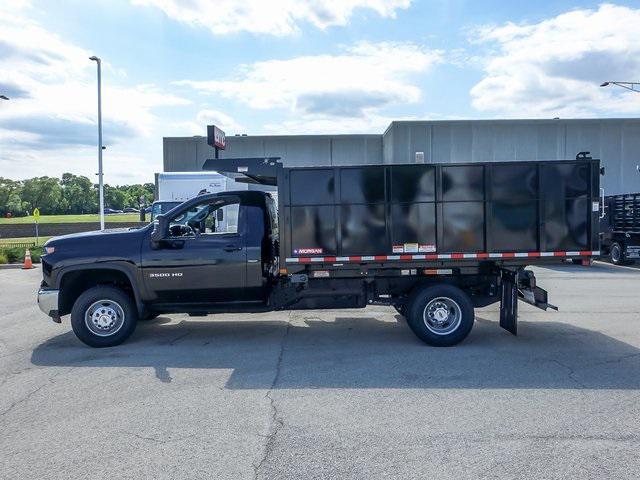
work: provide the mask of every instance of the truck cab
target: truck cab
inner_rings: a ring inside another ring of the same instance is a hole
[[[198,316],[216,312],[263,311],[268,309],[268,300],[278,262],[278,224],[275,203],[272,197],[264,192],[243,190],[200,195],[157,217],[154,223],[140,229],[124,229],[69,235],[52,239],[46,243],[42,259],[43,279],[38,295],[40,309],[59,323],[64,315],[71,314],[72,327],[79,338],[90,346],[102,347],[119,344],[133,332],[137,320],[153,318],[159,314],[181,312]]]
[[[158,217],[149,236],[149,241],[143,242],[141,250],[141,272],[147,293],[147,302],[150,308],[163,311],[203,309],[204,313],[211,307],[261,305],[267,301],[269,278],[277,266],[276,250],[277,242],[277,219],[274,201],[268,193],[250,191],[232,191],[222,193],[202,195]]]

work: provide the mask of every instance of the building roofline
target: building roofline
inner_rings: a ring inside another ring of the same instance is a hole
[[[382,136],[382,134],[376,133],[370,133],[360,134],[354,133],[356,134],[293,134],[271,135],[228,135],[226,140],[240,138],[267,139],[276,139],[299,138],[311,137],[318,138],[348,138],[359,137],[378,138]],[[172,136],[168,137],[163,137],[163,139],[178,140],[184,140],[184,141],[196,139],[202,139],[206,140],[206,136],[197,136],[182,136],[176,137]]]
[[[640,117],[610,117],[606,118],[592,117],[590,118],[508,118],[474,119],[449,119],[405,120],[396,120],[392,121],[387,129],[396,124],[423,123],[510,123],[541,123],[564,122],[584,122],[635,121],[640,121]]]
[[[282,139],[299,138],[301,139],[311,137],[318,139],[341,138],[352,138],[356,137],[367,138],[379,138],[385,135],[396,125],[421,124],[425,125],[428,124],[438,125],[443,124],[488,124],[492,123],[505,124],[538,124],[571,123],[631,122],[632,123],[640,122],[640,117],[614,117],[610,118],[559,118],[555,119],[541,118],[505,118],[483,119],[453,119],[397,120],[392,121],[381,134],[372,133],[334,134],[291,134],[269,135],[262,134],[258,135],[229,135],[227,139],[241,138],[264,139]],[[196,136],[175,136],[163,137],[163,140],[180,141],[200,140],[201,139],[206,140],[206,136],[194,135]]]

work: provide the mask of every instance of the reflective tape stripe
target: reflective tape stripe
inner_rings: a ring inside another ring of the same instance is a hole
[[[389,261],[441,260],[477,259],[498,258],[556,257],[579,256],[599,256],[601,251],[554,251],[550,252],[513,252],[491,253],[484,252],[480,253],[421,254],[383,255],[368,256],[316,257],[286,257],[285,263],[317,263],[348,262]]]

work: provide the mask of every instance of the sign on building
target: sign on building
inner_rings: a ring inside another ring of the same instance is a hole
[[[226,146],[226,139],[225,132],[221,130],[221,129],[214,125],[208,125],[207,128],[208,144],[224,150]]]

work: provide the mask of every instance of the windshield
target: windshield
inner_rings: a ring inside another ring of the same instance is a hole
[[[181,204],[181,202],[155,202],[152,207],[151,214],[151,220],[152,222],[157,215],[166,213],[177,206]]]

